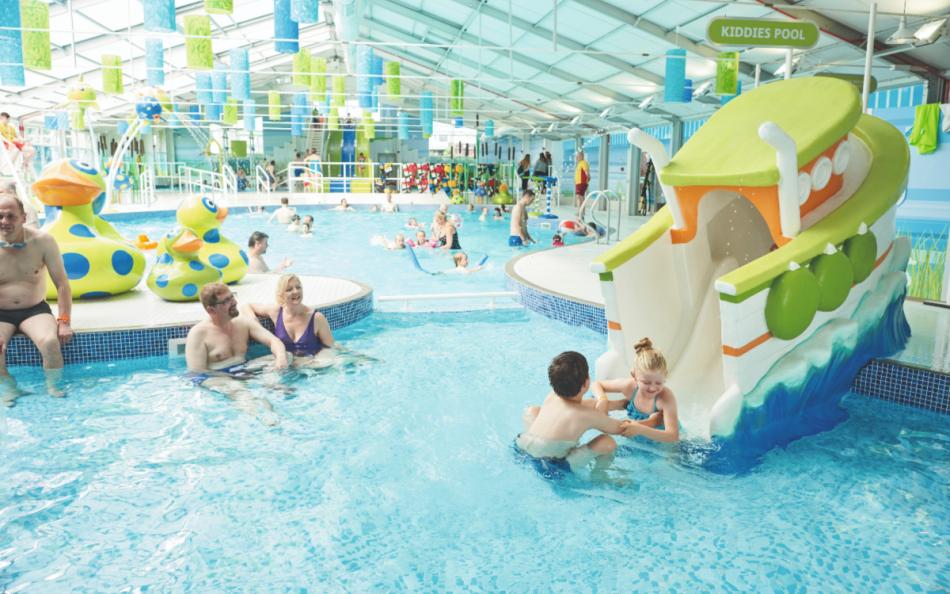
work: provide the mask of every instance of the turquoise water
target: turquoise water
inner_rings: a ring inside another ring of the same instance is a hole
[[[431,276],[415,269],[406,250],[392,251],[371,244],[371,238],[381,235],[391,240],[398,232],[412,238],[415,231],[404,227],[410,216],[424,224],[427,236],[435,207],[417,207],[398,214],[370,213],[365,206],[353,213],[333,212],[324,207],[300,207],[297,212],[302,216],[309,214],[315,217],[314,237],[304,238],[287,231],[285,226],[267,223],[267,217],[249,215],[246,208],[232,208],[221,229],[225,236],[244,247],[252,231],[259,230],[270,235],[269,250],[264,259],[274,268],[286,256],[295,260],[292,272],[343,277],[372,285],[377,295],[495,291],[504,290],[506,261],[525,250],[508,247],[509,221],[478,221],[479,213],[467,213],[464,207],[452,206],[449,215],[458,214],[462,219],[459,235],[462,248],[468,253],[473,265],[487,255],[486,269],[470,275],[447,275]],[[144,214],[130,218],[124,217],[115,225],[126,237],[134,238],[143,233],[154,239],[171,230],[176,225],[171,213],[162,215]],[[432,272],[450,270],[454,265],[448,250],[416,250],[422,266]],[[540,240],[531,250],[550,247],[553,230],[538,229],[532,220],[531,234]]]
[[[336,334],[349,347],[383,361],[284,381],[298,390],[293,398],[268,392],[282,423],[270,430],[218,396],[196,390],[180,380],[181,365],[157,359],[69,369],[70,394],[65,400],[30,394],[3,411],[0,468],[0,590],[38,592],[196,591],[300,592],[433,591],[723,591],[912,592],[950,589],[947,566],[950,418],[852,395],[843,400],[849,418],[833,429],[769,452],[752,472],[732,477],[702,470],[704,449],[686,444],[674,447],[624,440],[607,485],[578,480],[551,483],[514,460],[511,447],[524,405],[540,402],[547,390],[546,365],[557,350],[578,349],[592,361],[603,349],[603,336],[521,311],[427,315],[377,314]],[[38,370],[17,370],[22,388],[41,392]]]

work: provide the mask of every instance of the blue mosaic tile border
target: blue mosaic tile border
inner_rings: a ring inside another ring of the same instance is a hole
[[[932,370],[904,365],[893,361],[885,360],[873,360],[860,370],[852,385],[852,390],[860,394],[945,414],[950,414],[950,375]]]
[[[604,335],[607,335],[607,322],[604,308],[595,304],[572,300],[561,296],[544,291],[528,283],[516,275],[512,270],[514,260],[510,260],[506,268],[506,288],[517,292],[518,296],[516,300],[528,309],[552,319],[574,326],[582,326]]]
[[[63,350],[65,364],[72,364],[168,355],[168,340],[185,338],[191,326],[169,326],[155,328],[77,333],[72,340]],[[318,309],[327,319],[331,328],[335,330],[354,323],[370,315],[373,310],[373,294],[368,288],[361,295],[351,300],[332,304]],[[42,364],[40,354],[30,340],[21,334],[13,338],[7,350],[7,366],[38,366]],[[273,324],[268,320],[261,321],[273,332]]]

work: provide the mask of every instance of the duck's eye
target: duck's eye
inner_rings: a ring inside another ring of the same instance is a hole
[[[85,174],[94,175],[98,173],[96,169],[90,164],[86,162],[79,160],[72,159],[74,160],[70,160],[70,165],[74,167],[78,171]]]
[[[217,207],[213,199],[207,197],[203,197],[202,200],[203,205],[211,212],[214,213],[217,211]]]

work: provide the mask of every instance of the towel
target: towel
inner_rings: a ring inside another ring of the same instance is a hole
[[[941,110],[939,104],[925,104],[916,106],[913,129],[909,140],[909,144],[917,147],[918,153],[922,155],[931,153],[935,151],[938,145],[938,141],[940,118]]]

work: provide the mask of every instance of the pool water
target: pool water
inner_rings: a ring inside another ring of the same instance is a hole
[[[539,228],[536,221],[531,222],[530,232],[540,242],[529,248],[508,248],[509,221],[478,220],[479,213],[467,213],[462,206],[451,206],[450,215],[458,214],[462,219],[459,235],[461,247],[469,254],[472,267],[487,255],[486,269],[469,275],[430,275],[415,269],[407,250],[390,251],[371,243],[372,237],[383,236],[392,240],[397,233],[404,233],[408,239],[414,236],[415,230],[406,228],[407,219],[414,217],[425,226],[427,236],[435,207],[415,207],[396,214],[372,213],[364,208],[355,212],[334,212],[325,207],[298,207],[298,214],[315,216],[314,237],[305,238],[286,230],[286,226],[267,222],[268,216],[252,215],[240,207],[231,210],[221,229],[223,235],[244,247],[250,234],[258,229],[270,235],[268,252],[265,259],[273,269],[287,256],[295,260],[291,272],[342,277],[369,284],[378,295],[401,295],[423,293],[455,293],[497,291],[505,289],[505,262],[526,250],[550,247],[553,230]],[[124,216],[114,225],[125,237],[134,238],[143,233],[154,239],[162,236],[176,226],[173,213]],[[416,249],[422,268],[431,272],[447,271],[455,266],[448,250]]]
[[[12,592],[223,591],[284,592],[527,591],[929,591],[950,589],[947,567],[950,418],[853,395],[843,401],[850,418],[832,430],[770,452],[753,471],[737,477],[702,470],[703,447],[624,441],[607,483],[592,483],[584,477],[550,482],[514,459],[511,447],[525,405],[539,403],[548,390],[545,367],[558,350],[579,350],[591,361],[603,350],[603,336],[519,310],[448,315],[375,314],[336,333],[344,345],[382,361],[283,380],[297,390],[294,398],[268,393],[282,423],[270,430],[219,396],[192,388],[181,379],[181,363],[155,359],[71,368],[67,399],[30,394],[2,412],[0,472],[0,589]],[[18,370],[21,388],[42,393],[39,370]]]

